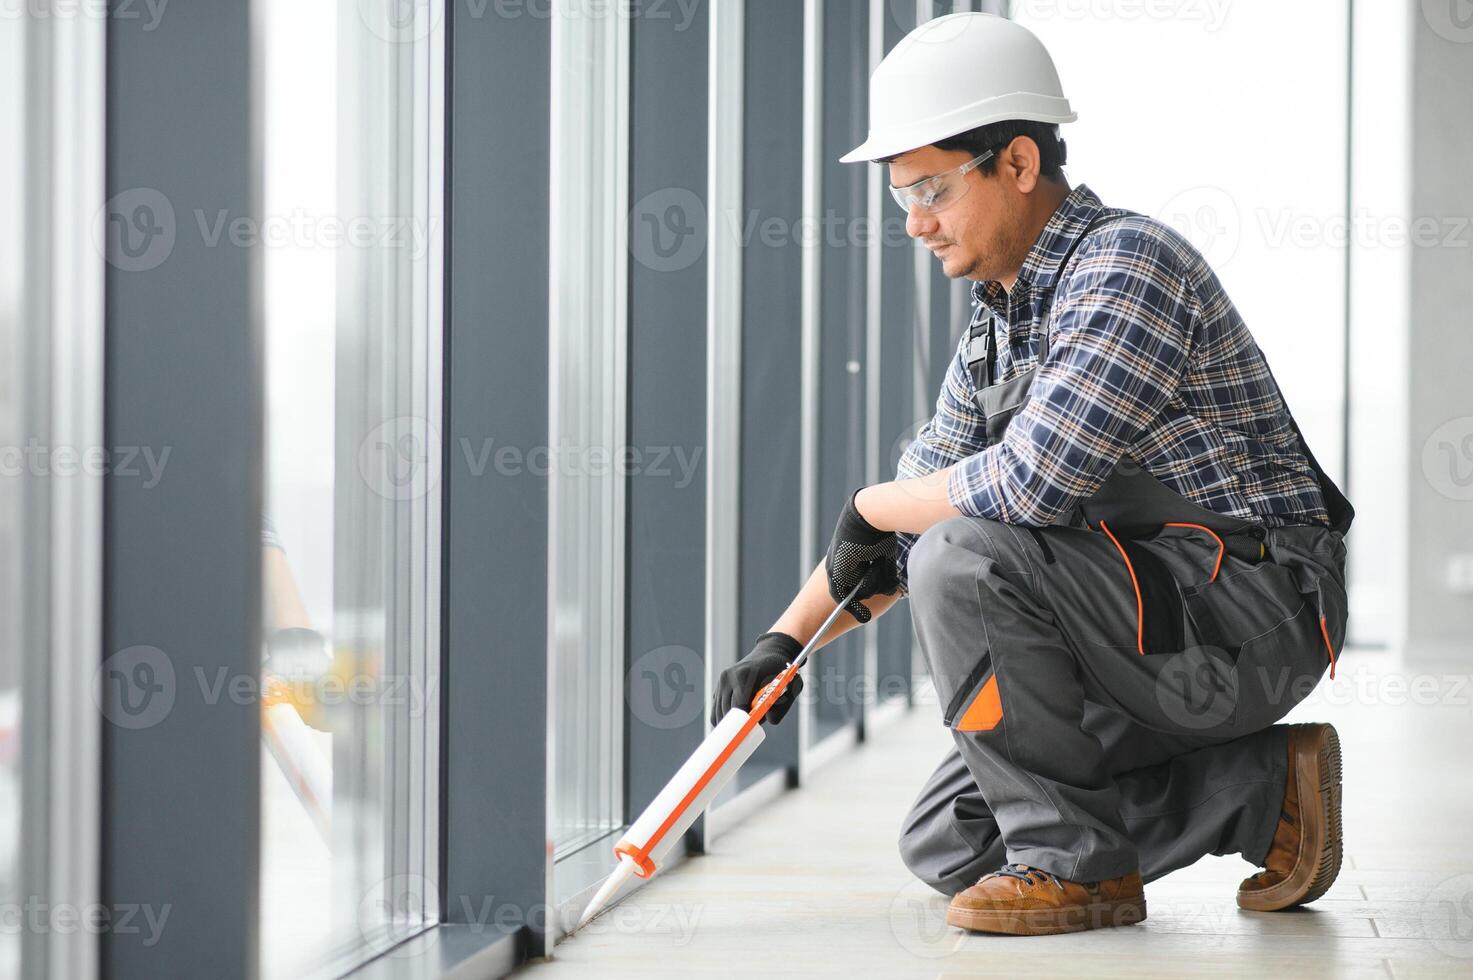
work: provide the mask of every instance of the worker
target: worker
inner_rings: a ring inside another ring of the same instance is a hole
[[[1023,26],[989,14],[958,13],[928,22],[901,40],[871,75],[869,137],[841,160],[883,163],[910,236],[932,251],[948,277],[970,279],[973,311],[928,420],[902,455],[895,480],[857,489],[844,504],[824,560],[768,634],[720,677],[713,713],[750,702],[863,577],[869,580],[823,642],[906,599],[953,746],[919,794],[899,836],[900,855],[916,876],[951,898],[946,920],[961,929],[1033,935],[1130,924],[1145,918],[1144,884],[1209,854],[1239,854],[1262,870],[1243,881],[1235,897],[1240,908],[1273,912],[1318,899],[1338,874],[1341,851],[1339,739],[1330,724],[1276,725],[1316,685],[1345,642],[1345,541],[1354,511],[1311,454],[1254,338],[1204,257],[1175,230],[1149,217],[1105,205],[1087,186],[1070,187],[1059,126],[1076,120],[1045,46]],[[768,718],[778,723],[798,692],[791,688]]]

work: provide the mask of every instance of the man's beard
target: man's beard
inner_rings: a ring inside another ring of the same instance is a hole
[[[943,270],[949,278],[963,278],[984,281],[997,281],[1018,269],[1032,246],[1032,241],[1023,241],[1021,210],[1005,202],[1005,211],[1000,217],[995,235],[984,250],[970,252],[971,259],[965,268],[959,269],[954,273],[946,271],[943,255]],[[954,244],[950,252],[955,253],[960,250],[960,245]]]

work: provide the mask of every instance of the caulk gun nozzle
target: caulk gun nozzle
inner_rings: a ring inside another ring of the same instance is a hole
[[[577,931],[598,915],[633,874],[636,868],[635,860],[626,854],[621,854],[619,863],[611,874],[604,882],[585,909],[577,925],[573,931]]]

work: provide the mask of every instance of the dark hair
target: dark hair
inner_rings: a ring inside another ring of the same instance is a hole
[[[1066,164],[1067,148],[1064,140],[1058,136],[1057,126],[1051,123],[1020,120],[1008,120],[982,126],[936,141],[933,145],[942,150],[963,150],[976,157],[989,148],[999,153],[1018,136],[1030,138],[1039,148],[1041,176],[1055,181],[1063,179],[1062,167]],[[985,175],[995,174],[997,159],[995,155],[977,168]],[[874,161],[887,165],[904,154],[895,154]]]

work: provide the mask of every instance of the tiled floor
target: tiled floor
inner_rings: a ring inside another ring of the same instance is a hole
[[[1334,682],[1325,681],[1287,720],[1332,720],[1340,730],[1344,749],[1345,867],[1330,893],[1308,909],[1285,913],[1244,913],[1232,901],[1237,882],[1252,869],[1238,858],[1209,858],[1146,887],[1150,918],[1140,925],[1064,936],[1021,938],[965,934],[944,924],[945,899],[910,879],[896,852],[895,837],[902,814],[949,743],[932,707],[921,707],[715,843],[713,851],[663,875],[557,947],[555,959],[525,968],[533,980],[570,976],[878,975],[891,977],[1008,974],[1152,977],[1194,975],[1433,977],[1473,975],[1473,779],[1468,758],[1473,746],[1473,654],[1466,663],[1402,668],[1387,654],[1347,651]]]

